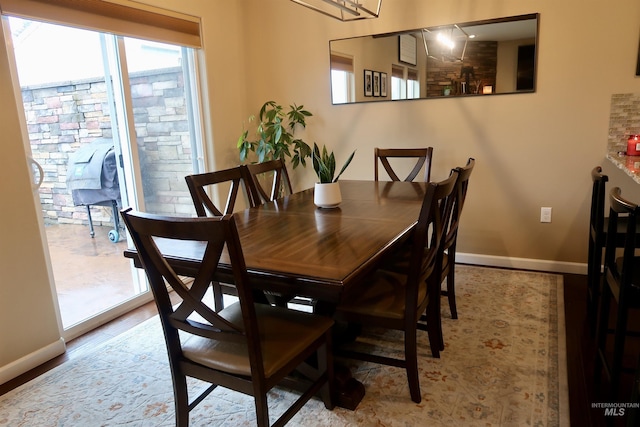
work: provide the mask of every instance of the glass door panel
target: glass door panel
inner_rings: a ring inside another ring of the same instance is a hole
[[[135,148],[140,169],[142,197],[138,196],[139,207],[148,212],[180,216],[196,216],[184,176],[199,170],[198,155],[201,144],[199,129],[192,113],[195,98],[191,88],[192,74],[190,56],[192,50],[175,46],[129,38],[124,38],[128,76],[136,140]]]
[[[127,246],[123,227],[116,220],[119,207],[131,206],[152,212],[186,215],[194,214],[184,176],[199,170],[198,156],[200,151],[199,126],[194,119],[198,107],[193,96],[194,88],[192,50],[174,46],[121,38],[106,34],[16,18],[9,18],[18,79],[21,89],[32,157],[45,171],[39,193],[62,320],[65,332],[82,324],[99,324],[113,317],[125,307],[133,307],[151,299],[143,274],[121,255]],[[73,180],[97,164],[98,172],[90,180],[94,186],[79,196],[80,186]],[[107,187],[119,189],[103,199],[94,193],[104,192]],[[113,229],[119,232],[118,238],[113,238]],[[124,48],[133,50],[124,54]]]

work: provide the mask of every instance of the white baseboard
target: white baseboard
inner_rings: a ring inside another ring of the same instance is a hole
[[[66,349],[64,339],[60,338],[59,340],[52,343],[15,361],[5,366],[0,367],[0,385],[50,360],[59,355],[64,353]]]
[[[499,267],[539,271],[563,273],[587,275],[587,264],[581,263],[563,262],[548,260],[543,260],[497,256],[476,254],[456,253],[456,262],[463,264],[471,264],[495,267]]]

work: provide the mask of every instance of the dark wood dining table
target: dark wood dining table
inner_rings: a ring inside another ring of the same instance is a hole
[[[342,202],[337,208],[327,209],[317,208],[313,201],[313,189],[308,189],[257,207],[234,213],[244,256],[252,287],[260,290],[312,298],[316,301],[316,311],[330,314],[331,310],[352,287],[380,265],[381,261],[410,236],[418,217],[427,184],[423,182],[401,182],[340,180]],[[202,245],[194,242],[185,242],[164,246],[160,240],[158,246],[179,274],[192,275],[202,255]],[[341,391],[337,404],[354,410],[364,393],[363,387],[354,386],[353,379],[346,378],[347,391]],[[219,269],[219,281],[229,283],[227,258],[223,255]],[[125,257],[132,258],[140,266],[135,249],[126,249]]]

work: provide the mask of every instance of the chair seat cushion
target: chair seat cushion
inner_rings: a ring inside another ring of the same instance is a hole
[[[398,320],[404,318],[405,302],[405,284],[407,280],[407,276],[402,273],[394,271],[380,269],[365,279],[360,287],[349,295],[345,299],[336,309],[339,313],[346,314],[348,319],[348,313],[352,313],[358,316],[371,316]],[[427,292],[426,283],[422,281],[418,290],[418,306],[427,298]]]
[[[265,375],[268,378],[301,353],[331,328],[334,323],[332,319],[325,317],[279,307],[275,307],[264,304],[254,304],[258,322]],[[185,339],[182,343],[182,348],[184,357],[194,362],[219,370],[236,374],[249,376],[251,372],[247,343],[223,342],[193,335]],[[236,325],[242,325],[242,315],[239,303],[235,303],[221,311],[220,315]]]

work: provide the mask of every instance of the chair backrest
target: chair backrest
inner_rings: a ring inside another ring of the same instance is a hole
[[[442,265],[442,253],[447,220],[453,207],[453,199],[455,184],[459,174],[454,168],[448,178],[436,183],[429,183],[422,205],[417,224],[413,234],[412,251],[407,274],[407,281],[406,304],[407,310],[417,308],[421,303],[418,297],[418,288],[427,281],[427,295],[439,290],[440,284],[440,273]],[[416,312],[407,317],[420,316],[422,312]]]
[[[596,166],[591,170],[592,184],[592,192],[590,212],[590,232],[594,234],[593,238],[596,243],[596,245],[602,247],[606,243],[601,240],[604,230],[605,207],[606,187],[606,183],[608,180],[608,176],[603,174],[601,166]]]
[[[460,220],[468,189],[469,181],[472,172],[475,165],[475,158],[469,158],[465,166],[455,168],[458,174],[453,196],[453,206],[450,219],[447,222],[447,228],[444,239],[444,250],[455,247]]]
[[[614,187],[610,193],[610,208],[605,255],[605,271],[607,270],[615,276],[617,276],[620,282],[620,292],[618,300],[621,301],[632,283],[633,279],[634,260],[636,245],[636,226],[640,212],[640,207],[636,204],[629,201],[623,198],[619,187]],[[616,247],[619,247],[617,240],[616,231],[621,217],[626,217],[626,227],[624,240],[623,259],[622,268],[620,272],[616,264]]]
[[[252,373],[264,377],[262,356],[259,340],[253,296],[249,288],[245,264],[233,216],[186,218],[169,217],[132,211],[130,208],[122,211],[122,216],[132,238],[150,283],[163,328],[172,369],[183,356],[179,333],[196,335],[218,341],[247,342]],[[234,324],[219,315],[218,311],[203,300],[216,271],[225,246],[231,266],[242,313],[243,325]],[[192,283],[188,283],[172,268],[159,248],[158,239],[163,239],[166,248],[184,241],[201,242],[203,257]],[[170,299],[169,290],[174,291],[177,302]]]
[[[244,166],[238,166],[233,168],[217,171],[185,176],[185,178],[196,212],[199,217],[212,216],[220,216],[233,213],[236,201],[241,188],[244,186],[250,206],[254,205],[253,200],[253,196],[246,181],[248,177],[246,167]],[[207,193],[207,188],[211,188],[225,183],[229,184],[229,190],[224,209],[219,209],[213,202]]]
[[[430,181],[430,177],[433,149],[432,147],[422,148],[374,148],[374,180],[379,181],[379,163],[381,163],[392,181],[413,181],[416,177],[423,166],[425,167],[424,178],[425,183]],[[389,158],[415,158],[416,162],[413,168],[405,179],[400,179],[389,162]]]
[[[255,204],[258,205],[268,202],[292,193],[292,188],[284,160],[280,159],[268,161],[262,163],[250,164],[246,165],[250,179],[248,180],[252,190]],[[270,187],[269,191],[264,189]]]

